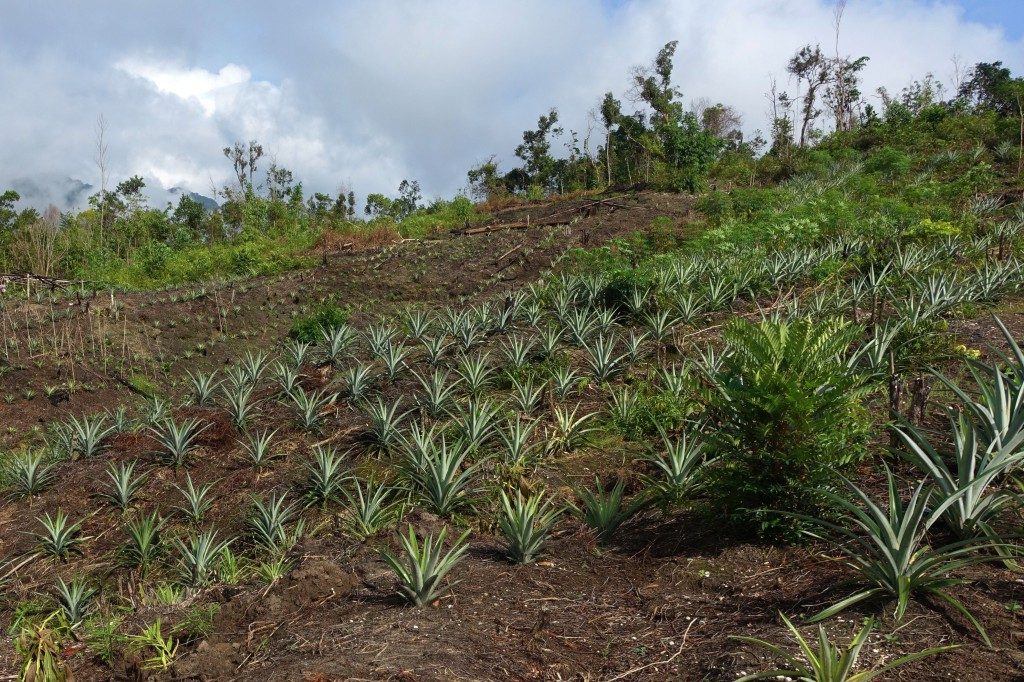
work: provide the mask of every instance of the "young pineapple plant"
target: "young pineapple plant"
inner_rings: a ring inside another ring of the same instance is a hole
[[[388,452],[399,443],[400,437],[399,427],[403,418],[408,414],[408,410],[401,411],[401,398],[388,406],[379,396],[376,403],[370,403],[365,408],[369,421],[368,436],[371,442],[383,452]]]
[[[213,531],[209,530],[204,532],[190,535],[185,539],[174,538],[173,542],[178,554],[177,560],[180,577],[183,584],[189,587],[198,589],[207,585],[215,578],[219,560],[232,541],[231,539],[218,541]]]
[[[863,648],[876,624],[868,618],[845,649],[830,639],[823,626],[819,625],[816,647],[806,640],[799,630],[787,617],[779,614],[798,646],[800,654],[796,655],[777,645],[761,639],[744,636],[733,636],[734,639],[766,649],[784,663],[782,667],[741,676],[736,682],[782,678],[815,682],[867,682],[914,661],[930,656],[956,649],[960,645],[947,645],[930,648],[900,657],[886,664],[858,672],[854,671]]]
[[[123,546],[121,552],[124,565],[130,568],[138,569],[143,577],[147,575],[162,551],[161,532],[165,522],[155,510],[147,515],[142,515],[127,523],[125,529],[127,541]]]
[[[593,345],[582,344],[587,353],[587,360],[591,367],[594,378],[599,382],[604,383],[613,378],[622,368],[627,354],[616,354],[616,337],[600,335]]]
[[[647,460],[656,468],[656,476],[644,478],[654,497],[666,506],[676,506],[686,501],[703,483],[701,476],[705,467],[712,463],[713,459],[707,455],[704,444],[698,435],[684,434],[677,439],[673,439],[662,429],[663,452],[652,456]]]
[[[40,451],[26,451],[11,459],[4,472],[11,488],[10,496],[16,498],[31,498],[41,493],[51,485],[55,477],[54,464],[45,462],[45,454]]]
[[[304,530],[304,524],[299,516],[300,510],[296,503],[285,504],[286,494],[279,495],[275,493],[265,502],[260,499],[254,499],[252,511],[248,521],[251,534],[255,543],[275,555],[283,554],[300,538]],[[292,532],[287,531],[287,526],[298,520]]]
[[[159,427],[151,427],[150,431],[154,438],[161,447],[160,454],[166,462],[178,469],[187,463],[188,458],[196,447],[198,437],[208,428],[209,424],[200,422],[197,418],[190,418],[179,424],[171,418],[167,418]]]
[[[254,389],[252,385],[243,384],[241,385],[232,385],[225,387],[224,391],[227,403],[227,408],[232,420],[233,425],[240,430],[244,430],[255,413],[257,402],[252,399]]]
[[[249,434],[241,444],[247,463],[257,470],[262,470],[269,466],[273,460],[280,455],[272,447],[274,437],[278,430],[265,430]]]
[[[146,475],[135,476],[136,461],[125,464],[111,462],[108,467],[107,474],[110,481],[108,489],[103,493],[103,497],[116,508],[123,512],[128,510],[139,492],[145,484],[147,479]]]
[[[300,424],[307,431],[318,432],[322,426],[326,410],[336,401],[336,395],[322,391],[312,391],[308,393],[300,386],[290,395],[298,411]]]
[[[199,407],[206,407],[213,404],[216,391],[223,382],[216,378],[216,372],[206,373],[197,373],[187,372],[187,375],[191,390],[190,389],[189,402],[193,405]]]
[[[445,372],[435,368],[433,374],[425,376],[415,375],[422,389],[417,396],[417,401],[421,408],[432,418],[439,418],[446,414],[449,408],[454,402],[456,391],[462,379],[451,381]]]
[[[407,338],[417,341],[421,340],[430,332],[432,325],[431,319],[426,312],[416,309],[409,309],[405,316],[405,325],[407,334]]]
[[[443,437],[441,443],[427,452],[421,467],[413,472],[413,480],[424,503],[431,511],[442,516],[450,514],[468,505],[474,478],[479,464],[464,466],[469,451],[465,444],[459,441],[449,445]]]
[[[522,368],[529,364],[532,352],[535,345],[535,341],[531,339],[525,339],[518,335],[514,335],[502,344],[503,352],[508,368],[513,370],[517,370]]]
[[[340,365],[345,358],[356,338],[356,332],[346,323],[334,328],[321,330],[321,346],[324,362],[333,367]]]
[[[502,444],[501,453],[504,464],[511,469],[521,469],[530,465],[536,456],[539,445],[530,442],[536,431],[538,421],[526,421],[517,415],[514,420],[507,422],[504,428],[495,429]]]
[[[114,425],[108,423],[104,415],[90,417],[84,417],[80,420],[72,416],[69,426],[73,436],[74,452],[85,458],[91,458],[101,453],[107,438],[114,433],[116,429]]]
[[[552,528],[557,521],[561,511],[555,508],[551,500],[539,492],[528,497],[517,491],[515,498],[509,496],[505,491],[501,491],[500,501],[501,511],[499,526],[506,540],[506,552],[509,558],[516,563],[523,564],[533,563],[541,553]]]
[[[543,382],[538,385],[532,374],[521,381],[513,377],[511,382],[512,386],[511,397],[512,405],[521,412],[527,415],[533,414],[540,404],[542,397],[547,386],[547,381]]]
[[[421,341],[424,346],[426,362],[432,367],[437,367],[444,359],[448,350],[452,344],[442,336],[435,336],[433,337],[424,337]]]
[[[311,344],[297,339],[291,339],[284,346],[285,357],[291,368],[298,370],[304,365],[308,358],[312,347]]]
[[[400,594],[413,606],[422,606],[436,601],[445,594],[441,583],[448,574],[464,556],[469,547],[466,541],[469,535],[468,530],[461,535],[446,552],[443,545],[447,534],[447,527],[443,528],[436,538],[429,535],[420,542],[411,524],[406,535],[398,534],[403,556],[398,556],[387,550],[382,550],[381,555],[384,560],[394,571],[399,581]],[[449,583],[450,588],[456,583]]]
[[[313,456],[312,461],[306,464],[306,470],[307,478],[305,486],[306,496],[310,504],[325,506],[329,501],[337,499],[342,490],[346,476],[343,467],[343,461],[334,448],[325,448],[317,445],[313,450]]]
[[[369,326],[366,331],[365,338],[371,353],[376,356],[381,356],[397,334],[397,330],[392,326],[382,322],[381,324]]]
[[[345,394],[350,402],[358,402],[364,400],[368,395],[369,391],[372,387],[374,381],[373,366],[359,363],[352,366],[345,370],[343,374],[343,378],[345,386]]]
[[[399,492],[396,488],[377,483],[371,480],[363,482],[353,477],[351,488],[343,488],[342,492],[347,502],[346,527],[349,533],[361,541],[398,523],[403,514],[405,504],[399,499]]]
[[[385,368],[385,373],[389,381],[395,381],[401,372],[406,366],[405,360],[411,355],[411,350],[402,342],[387,344],[380,356]]]
[[[464,355],[460,361],[456,370],[462,384],[470,395],[476,397],[480,396],[490,384],[494,370],[489,365],[489,354],[485,353],[470,357]]]
[[[554,410],[552,427],[547,433],[546,453],[550,455],[572,452],[588,442],[589,436],[595,429],[587,424],[596,416],[596,413],[589,413],[577,416],[579,409],[579,405],[571,411],[567,408],[558,406]]]
[[[270,361],[269,355],[261,351],[255,352],[247,351],[243,357],[240,365],[246,376],[248,383],[254,386],[258,385]]]
[[[286,397],[290,397],[300,386],[300,382],[301,376],[298,368],[293,365],[282,362],[279,362],[275,365],[273,373],[280,389],[277,395],[281,398]]]
[[[52,518],[48,512],[42,517],[37,517],[37,521],[42,525],[42,531],[35,534],[40,551],[45,555],[63,562],[68,560],[72,554],[81,553],[80,546],[85,539],[81,535],[81,522],[71,523],[62,510],[58,510]]]
[[[934,501],[945,510],[942,521],[958,537],[997,536],[991,524],[1008,506],[1017,502],[1017,497],[999,486],[998,482],[1017,467],[1024,458],[1021,446],[1024,441],[1024,431],[1019,432],[1006,442],[999,438],[990,441],[987,446],[979,442],[979,431],[963,413],[950,418],[953,437],[953,468],[947,463],[950,459],[937,451],[921,431],[908,424],[894,430],[905,446],[900,453],[935,484]]]
[[[94,599],[98,591],[95,587],[91,586],[79,577],[69,583],[58,577],[55,585],[56,601],[65,620],[72,630],[82,623],[94,608]]]
[[[576,510],[584,524],[596,532],[598,542],[605,543],[611,540],[620,526],[634,516],[647,504],[648,500],[644,495],[638,495],[630,503],[624,503],[625,482],[619,479],[610,490],[606,490],[600,480],[595,478],[596,490],[580,489],[577,494],[582,504]]]
[[[1005,543],[991,539],[968,539],[932,547],[926,536],[929,529],[940,520],[957,498],[947,498],[943,503],[933,498],[933,488],[926,488],[926,481],[919,482],[906,504],[900,497],[895,479],[886,466],[888,485],[888,509],[884,510],[865,492],[852,483],[846,482],[854,500],[829,491],[825,493],[827,500],[845,515],[840,521],[834,522],[800,515],[802,519],[812,524],[812,529],[804,531],[807,536],[827,542],[859,576],[865,588],[814,615],[808,622],[822,621],[864,600],[886,597],[896,600],[895,620],[902,620],[910,599],[919,596],[934,596],[951,605],[973,624],[986,644],[992,646],[986,631],[965,605],[949,593],[948,589],[965,582],[950,575],[970,564],[997,560],[999,556],[983,550],[1005,548]]]
[[[469,451],[475,451],[482,447],[490,438],[494,430],[498,411],[498,407],[488,400],[474,400],[469,402],[464,410],[459,410],[453,416],[453,422],[462,441]]]
[[[558,366],[552,371],[551,378],[552,391],[559,400],[565,400],[578,389],[581,379],[580,375],[570,367],[566,366]]]
[[[214,500],[212,494],[214,483],[207,483],[196,487],[190,475],[186,474],[186,484],[182,487],[174,486],[180,494],[182,499],[182,504],[175,507],[176,511],[180,513],[187,521],[193,524],[199,524],[213,505]]]

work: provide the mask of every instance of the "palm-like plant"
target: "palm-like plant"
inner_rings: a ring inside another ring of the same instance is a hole
[[[216,378],[216,372],[206,373],[197,373],[187,372],[187,376],[191,386],[190,403],[201,408],[212,404],[215,392],[222,382]]]
[[[211,492],[214,487],[214,483],[207,483],[196,487],[190,475],[186,475],[186,482],[184,487],[175,486],[183,498],[183,504],[174,508],[193,524],[200,523],[213,504]]]
[[[80,553],[79,546],[83,540],[80,534],[81,522],[70,523],[67,516],[59,509],[53,517],[47,512],[44,517],[36,517],[42,526],[42,532],[36,534],[37,541],[43,554],[65,562],[73,553]]]
[[[169,417],[158,427],[151,427],[150,431],[162,449],[160,454],[177,469],[185,464],[189,455],[194,449],[199,435],[208,428],[209,423],[203,423],[195,418],[190,418],[179,424]]]
[[[513,499],[502,490],[500,501],[502,514],[499,520],[500,529],[505,537],[507,554],[512,561],[522,564],[532,563],[538,556],[562,510],[555,508],[552,501],[539,492],[526,498],[519,491]]]
[[[907,448],[900,453],[935,483],[934,500],[941,504],[950,499],[953,503],[947,506],[943,519],[952,532],[962,538],[984,535],[996,536],[989,523],[1015,498],[1006,491],[995,487],[996,481],[1019,464],[1024,456],[1019,450],[1024,438],[1024,432],[1020,432],[1005,444],[1001,439],[990,442],[987,447],[980,446],[976,427],[961,413],[956,419],[950,418],[953,436],[953,461],[955,466],[951,469],[946,460],[928,441],[923,433],[909,424],[894,429]]]
[[[855,570],[868,587],[813,616],[809,622],[824,620],[859,602],[879,596],[888,596],[896,599],[895,619],[902,619],[910,599],[916,595],[930,595],[944,600],[963,614],[976,628],[986,643],[991,644],[983,627],[963,604],[947,592],[948,588],[961,584],[963,580],[951,577],[952,573],[970,564],[993,560],[993,555],[980,553],[981,549],[1001,547],[1001,543],[971,538],[932,548],[927,542],[926,533],[958,499],[955,495],[932,507],[932,491],[923,480],[916,487],[905,505],[898,493],[896,480],[886,467],[888,483],[888,511],[884,510],[866,493],[852,483],[846,481],[855,501],[829,491],[825,493],[828,502],[845,514],[841,521],[833,522],[802,515],[797,515],[813,524],[813,529],[804,529],[805,535],[826,541],[844,556],[846,564]]]
[[[318,446],[313,449],[313,460],[306,465],[307,479],[305,487],[307,498],[311,504],[326,505],[329,500],[336,499],[342,488],[345,477],[342,467],[343,463],[335,448],[325,448]]]
[[[400,592],[409,603],[418,606],[434,602],[442,595],[441,581],[463,557],[468,549],[466,542],[469,530],[459,537],[448,551],[444,552],[444,542],[447,532],[447,527],[443,528],[436,538],[428,536],[420,543],[414,530],[410,524],[407,535],[398,534],[405,561],[385,549],[381,551],[381,556],[398,576]]]
[[[842,649],[830,640],[823,626],[818,625],[817,649],[808,642],[788,618],[780,615],[799,647],[802,657],[792,654],[781,647],[761,639],[736,635],[734,639],[765,648],[784,662],[786,667],[741,676],[736,682],[744,682],[763,679],[787,678],[812,682],[867,682],[911,662],[936,654],[956,649],[959,645],[949,645],[930,648],[898,658],[885,665],[858,672],[854,672],[860,653],[875,625],[873,619],[867,619],[864,624],[847,647]]]
[[[80,420],[72,416],[70,423],[70,431],[73,435],[75,451],[87,459],[101,453],[105,440],[117,430],[114,425],[108,424],[105,416],[99,415],[92,417],[84,417]]]
[[[292,398],[299,412],[299,420],[304,429],[308,431],[318,431],[323,420],[325,410],[336,401],[336,395],[323,391],[312,391],[308,393],[300,386],[292,394]]]
[[[581,488],[576,492],[582,503],[582,508],[576,509],[584,523],[596,532],[598,541],[603,543],[609,541],[620,526],[635,515],[649,502],[645,495],[638,495],[629,503],[624,505],[625,483],[620,478],[610,490],[606,490],[600,480],[595,478],[596,491]]]
[[[130,462],[126,464],[118,464],[111,462],[106,472],[111,482],[109,488],[103,495],[112,505],[123,512],[129,508],[140,489],[144,486],[147,479],[146,475],[134,476],[136,462]]]
[[[12,490],[11,496],[19,498],[32,497],[41,493],[54,481],[54,464],[45,462],[45,454],[40,451],[25,451],[12,459],[5,469],[5,473]]]

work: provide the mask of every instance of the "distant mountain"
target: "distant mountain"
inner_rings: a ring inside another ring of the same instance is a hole
[[[182,195],[186,195],[201,204],[208,211],[217,210],[220,206],[216,200],[207,196],[191,191],[181,187],[174,187],[166,191],[171,195],[178,198]]]
[[[28,178],[21,178],[10,181],[9,187],[18,192],[21,197],[20,207],[30,206],[42,211],[52,205],[63,211],[71,209],[79,209],[86,205],[88,196],[94,192],[93,185],[74,178],[53,175]]]

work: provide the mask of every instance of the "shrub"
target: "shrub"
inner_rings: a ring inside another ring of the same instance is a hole
[[[330,303],[325,303],[316,307],[311,314],[295,321],[288,332],[290,337],[304,343],[315,344],[321,340],[321,334],[322,330],[332,331],[345,325],[350,315],[349,307],[343,307]]]
[[[823,493],[834,485],[837,471],[864,455],[869,423],[861,402],[867,390],[864,378],[849,370],[843,356],[861,330],[840,320],[752,323],[735,319],[723,332],[728,349],[719,369],[708,372],[711,388],[706,397],[709,418],[721,426],[712,432],[710,444],[722,460],[714,475],[714,489],[737,521],[755,524],[761,533],[793,536],[795,519],[765,511],[807,512],[819,509]]]

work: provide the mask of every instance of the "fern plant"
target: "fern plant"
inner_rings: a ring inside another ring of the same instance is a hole
[[[870,428],[862,400],[872,386],[845,362],[848,349],[861,330],[840,319],[819,321],[769,322],[751,323],[740,319],[729,323],[723,331],[728,350],[719,358],[704,361],[706,417],[720,426],[709,433],[709,446],[723,458],[710,487],[733,519],[766,535],[796,535],[797,517],[779,515],[762,510],[813,512],[822,504],[821,494],[835,484],[837,472],[864,455]]]

